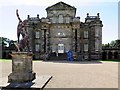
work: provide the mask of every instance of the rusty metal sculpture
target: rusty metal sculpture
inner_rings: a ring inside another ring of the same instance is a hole
[[[16,11],[16,14],[19,21],[19,23],[17,27],[17,32],[18,44],[16,44],[16,46],[19,52],[20,51],[29,51],[29,39],[28,41],[29,38],[27,30],[27,20],[22,21],[19,16],[18,12],[18,8]],[[22,35],[22,39],[20,41],[20,35]]]

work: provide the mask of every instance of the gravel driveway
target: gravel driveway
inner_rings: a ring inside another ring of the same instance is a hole
[[[38,61],[34,61],[33,66],[33,71],[39,75],[52,75],[53,77],[48,83],[45,87],[46,88],[118,88],[118,63],[116,62],[97,62],[93,61],[81,62],[75,62],[59,61],[60,62],[54,61],[46,62]],[[11,72],[11,62],[1,62],[0,60],[0,66],[2,63],[2,69],[0,73],[2,73],[2,78],[0,78],[0,81],[2,81],[1,79],[8,76]]]

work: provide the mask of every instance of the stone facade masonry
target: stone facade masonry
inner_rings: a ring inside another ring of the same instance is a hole
[[[50,53],[66,53],[70,50],[72,50],[75,56],[77,56],[77,60],[86,60],[101,59],[102,45],[102,26],[103,28],[102,22],[100,19],[99,13],[95,16],[89,16],[88,12],[87,15],[86,19],[85,17],[85,22],[81,22],[80,19],[80,17],[76,17],[76,8],[67,4],[63,2],[58,2],[58,3],[54,5],[47,8],[46,9],[47,13],[47,17],[41,18],[40,19],[38,14],[37,17],[30,17],[29,14],[27,19],[28,21],[27,31],[28,29],[30,40],[29,38],[30,45],[29,45],[31,50],[34,54],[34,58],[37,59],[42,59],[48,57]]]

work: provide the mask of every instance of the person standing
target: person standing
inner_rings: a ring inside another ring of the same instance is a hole
[[[68,55],[68,61],[73,61],[73,54],[72,50],[69,50]]]

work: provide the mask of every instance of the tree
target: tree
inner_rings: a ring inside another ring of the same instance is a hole
[[[9,39],[4,37],[0,37],[0,41],[2,45],[2,47],[3,49],[9,46]]]
[[[105,48],[120,48],[120,40],[115,40],[113,41],[109,42],[111,43],[106,44],[102,44],[102,47]]]
[[[116,40],[116,44],[115,45],[116,47],[120,47],[120,40]]]
[[[15,44],[17,41],[10,40],[9,45],[9,50],[16,50],[16,48]]]
[[[111,47],[115,47],[116,41],[111,41],[110,46]]]
[[[14,50],[16,50],[16,47],[14,43],[17,42],[4,37],[0,37],[0,44],[2,48],[1,47],[2,51],[1,49],[2,53],[2,58],[10,58],[9,52],[10,53]]]
[[[3,49],[8,48],[11,50],[14,50],[15,48],[15,43],[18,41],[14,41],[4,37],[0,37],[0,42],[2,45]]]
[[[110,46],[109,42],[108,44],[102,44],[102,48],[109,48]]]

